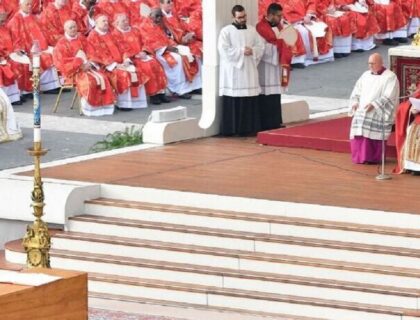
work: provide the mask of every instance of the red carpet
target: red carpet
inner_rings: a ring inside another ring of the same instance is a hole
[[[345,117],[336,119],[321,121],[303,125],[287,128],[278,129],[269,131],[259,132],[257,138],[257,142],[265,145],[287,147],[305,148],[346,153],[350,153],[349,131],[350,131],[351,118]],[[393,133],[388,140],[387,145],[387,156],[396,158],[395,138]]]

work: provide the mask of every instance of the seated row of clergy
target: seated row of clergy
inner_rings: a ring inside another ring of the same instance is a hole
[[[150,44],[147,48],[152,48],[149,56],[141,52],[142,44],[138,42],[137,47],[132,47],[133,41],[125,47],[117,48],[124,51],[139,50],[141,57],[136,59],[142,61],[135,64],[141,77],[137,77],[136,72],[131,72],[131,81],[141,87],[145,84],[147,93],[152,96],[151,102],[157,104],[169,100],[163,94],[165,87],[162,83],[168,82],[168,89],[182,97],[190,98],[189,92],[201,88],[200,65],[193,55],[181,56],[178,51],[177,43],[169,38],[162,24],[162,12],[156,8],[151,15],[152,20],[146,19],[144,26],[146,34],[145,40]],[[31,0],[21,0],[21,9],[9,22],[10,34],[5,26],[2,26],[4,30],[4,37],[9,39],[2,44],[8,44],[6,52],[13,52],[14,47],[20,48],[13,54],[30,57],[31,44],[34,39],[38,40],[42,52],[41,57],[42,72],[41,77],[41,91],[54,89],[60,87],[60,81],[53,65],[50,47],[36,19],[31,13]],[[11,74],[11,78],[18,78],[18,87],[15,83],[3,84],[3,89],[9,96],[13,102],[19,99],[19,91],[17,87],[24,93],[31,92],[31,86],[29,64],[17,63],[5,56],[6,68],[0,65],[0,69],[15,69],[19,75]],[[122,86],[120,77],[120,81],[112,81],[116,91],[119,95],[119,106],[123,108],[134,101],[140,106],[146,106],[140,102],[145,100],[144,95],[135,92],[134,88],[130,89],[131,96],[126,92],[124,101],[121,90],[128,84]],[[106,22],[102,20],[102,25],[97,27],[92,34],[100,34],[102,29],[106,29],[105,34],[109,31],[109,23],[105,15]],[[127,34],[135,34],[134,38],[140,41],[141,37],[135,29],[131,30],[129,26],[125,26]],[[155,61],[152,55],[156,55],[166,71],[166,75],[162,71],[158,63],[146,63],[146,60]],[[112,38],[116,37],[129,39],[131,37],[121,36],[116,31]],[[111,39],[110,46],[114,46],[120,39]],[[130,67],[126,64],[125,68],[133,70],[134,64]],[[127,18],[124,23],[122,20],[119,24],[127,24]],[[85,114],[91,114],[88,110]],[[125,58],[125,63],[129,64]],[[155,82],[160,82],[159,86]],[[155,87],[160,87],[157,91]],[[132,97],[137,98],[132,101]],[[159,81],[155,79],[160,77]],[[112,48],[108,49],[113,52]]]
[[[83,113],[87,115],[104,115],[113,113],[115,99],[119,109],[143,108],[147,106],[146,93],[151,97],[151,102],[158,104],[171,101],[165,94],[165,89],[176,92],[181,96],[191,91],[201,88],[201,78],[199,72],[199,65],[195,59],[191,63],[186,56],[182,56],[176,52],[176,48],[168,45],[161,47],[157,44],[153,49],[157,59],[151,54],[142,49],[141,37],[138,30],[129,26],[128,18],[124,13],[116,17],[114,31],[110,31],[108,18],[104,15],[96,16],[96,27],[87,38],[77,33],[77,23],[71,19],[65,23],[65,36],[59,40],[54,51],[54,61],[56,66],[65,77],[73,79],[81,98]],[[187,79],[183,67],[196,68],[196,73],[192,79]],[[170,81],[171,72],[177,79]],[[170,72],[165,73],[164,68],[168,68]],[[168,63],[172,63],[171,67]]]
[[[393,1],[387,4],[382,4],[379,0],[374,3],[368,3],[364,0],[337,1],[327,0],[316,1],[312,0],[304,1],[280,0],[259,0],[259,6],[260,20],[265,15],[266,9],[272,3],[282,4],[284,19],[298,31],[300,36],[294,50],[293,64],[303,66],[323,62],[332,61],[334,56],[338,58],[345,57],[353,51],[363,52],[375,48],[375,40],[380,39],[387,45],[398,45],[399,42],[404,43],[408,42],[407,37],[415,33],[419,25],[420,12],[404,12],[405,7]],[[409,0],[408,2],[420,2],[419,0]]]

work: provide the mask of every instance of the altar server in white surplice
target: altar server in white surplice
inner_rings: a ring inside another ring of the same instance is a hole
[[[223,97],[221,135],[252,135],[258,132],[261,126],[260,123],[258,97],[261,91],[257,67],[264,52],[264,41],[259,35],[254,27],[246,24],[247,18],[245,10],[241,5],[235,5],[232,9],[233,23],[223,28],[220,33],[218,41],[218,49],[220,56],[220,70],[219,95]]]

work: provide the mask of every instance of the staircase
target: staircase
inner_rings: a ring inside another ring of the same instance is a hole
[[[391,227],[390,217],[399,218],[397,213],[366,213],[365,223],[348,222],[342,217],[326,220],[290,214],[258,214],[156,204],[105,198],[86,201],[84,214],[69,219],[66,231],[55,233],[52,238],[51,263],[55,268],[74,269],[89,272],[89,289],[91,297],[106,299],[214,310],[225,310],[286,320],[420,320],[420,216],[409,215],[413,228],[401,227],[407,214],[401,214],[401,221],[395,219],[397,227]],[[25,253],[11,243],[6,246],[6,260],[12,263],[25,263]]]

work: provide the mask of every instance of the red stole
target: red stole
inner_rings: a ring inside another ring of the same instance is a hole
[[[290,77],[290,65],[292,58],[292,52],[291,50],[282,39],[277,39],[277,38],[269,22],[264,18],[256,26],[257,31],[267,42],[272,44],[277,47],[278,54],[279,64],[283,69],[281,79],[281,86],[285,87],[288,85]]]

